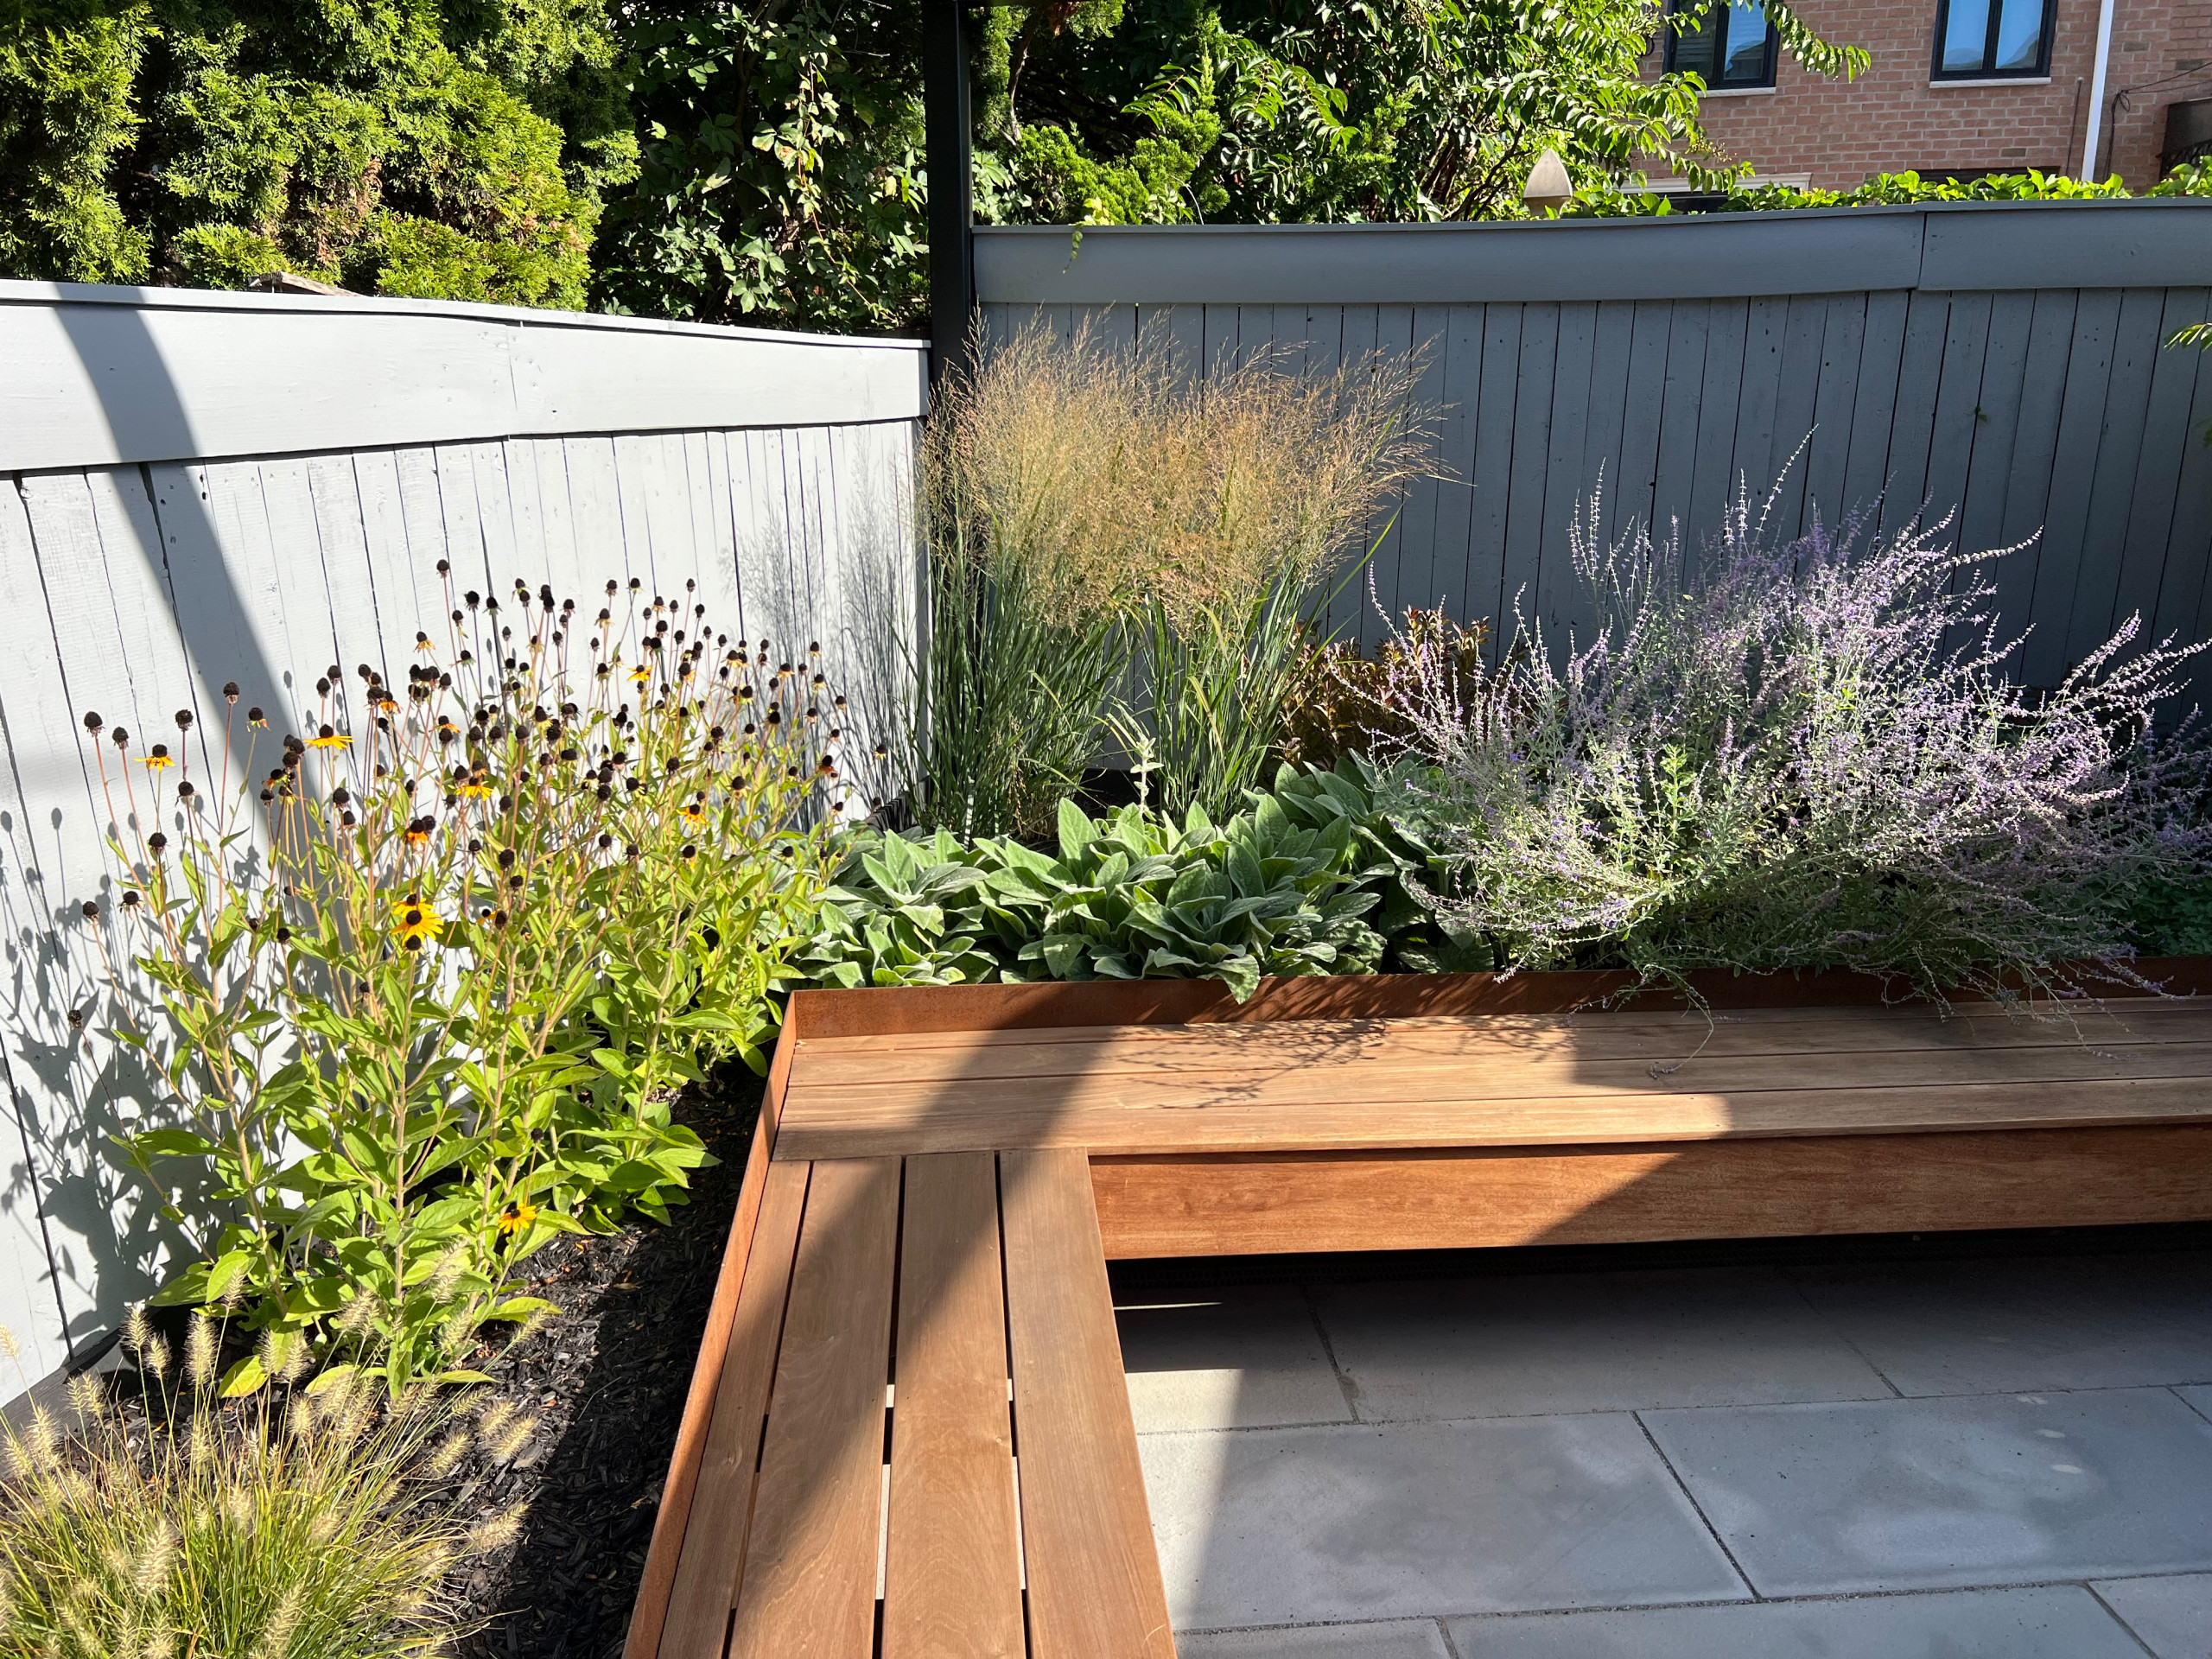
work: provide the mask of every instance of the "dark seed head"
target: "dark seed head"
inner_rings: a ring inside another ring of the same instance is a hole
[[[86,920],[97,920],[100,912],[97,903],[86,900],[81,906],[81,913]]]
[[[86,730],[96,734],[101,730],[104,723],[101,716],[96,712],[87,712],[83,718],[83,724]]]

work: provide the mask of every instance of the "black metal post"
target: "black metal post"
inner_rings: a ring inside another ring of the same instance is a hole
[[[963,0],[925,0],[924,60],[926,166],[929,198],[931,372],[933,384],[964,372],[969,365],[976,302],[972,231],[972,140]]]

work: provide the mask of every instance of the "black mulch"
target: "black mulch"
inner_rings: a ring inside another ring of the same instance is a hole
[[[563,1311],[510,1353],[475,1362],[498,1380],[475,1400],[505,1399],[538,1421],[526,1447],[505,1466],[479,1462],[458,1473],[463,1515],[490,1519],[518,1504],[528,1505],[519,1537],[505,1552],[480,1560],[459,1589],[467,1614],[492,1623],[461,1646],[461,1659],[603,1659],[620,1652],[641,1577],[654,1518],[740,1187],[761,1084],[740,1067],[679,1100],[676,1111],[724,1162],[694,1174],[691,1204],[673,1211],[667,1227],[637,1219],[608,1236],[560,1239],[526,1262],[531,1288]]]

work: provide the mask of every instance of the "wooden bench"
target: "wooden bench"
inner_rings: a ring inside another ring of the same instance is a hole
[[[1620,985],[1606,975],[1273,982],[1242,1007],[1207,982],[801,993],[792,1000],[659,1515],[626,1659],[1148,1659],[1174,1655],[1122,1374],[1104,1262],[1116,1257],[1427,1248],[2212,1219],[2212,1005],[2140,998],[2048,1020],[1881,1005],[1878,986],[1843,977],[1713,982],[1713,1017],[1651,1001],[1578,1013]]]

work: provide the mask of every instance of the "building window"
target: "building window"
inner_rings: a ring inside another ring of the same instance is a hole
[[[2048,75],[2053,10],[2052,0],[1939,0],[1934,73],[1936,79],[2043,78]]]
[[[1694,20],[1680,33],[1669,29],[1668,67],[1672,73],[1696,73],[1709,90],[1773,86],[1778,43],[1766,17],[1763,0],[1677,0],[1676,15],[1693,15]]]

